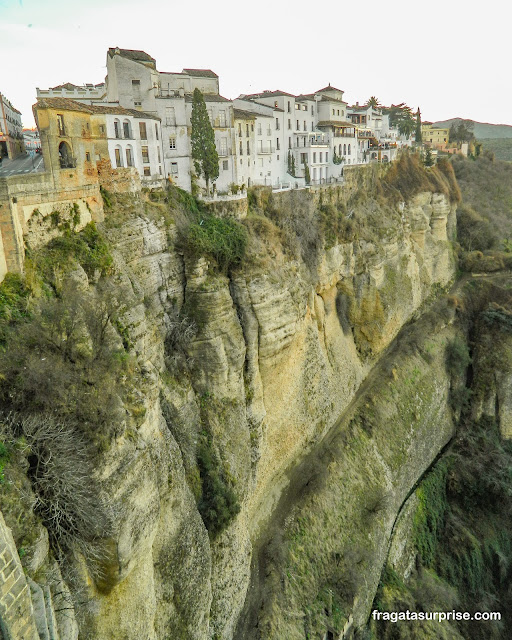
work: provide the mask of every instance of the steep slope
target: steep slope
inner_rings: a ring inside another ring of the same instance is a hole
[[[362,384],[398,333],[423,304],[451,281],[455,269],[450,240],[453,234],[456,188],[449,165],[427,172],[406,155],[398,166],[348,171],[345,186],[274,195],[265,189],[253,192],[244,225],[200,211],[193,199],[176,190],[139,196],[113,195],[101,234],[111,253],[111,260],[96,234],[69,234],[33,255],[25,286],[32,289],[19,315],[10,314],[4,331],[8,354],[1,367],[15,373],[2,380],[3,407],[23,414],[3,435],[11,453],[5,467],[8,479],[25,469],[36,497],[35,515],[49,530],[51,551],[39,552],[37,568],[29,564],[37,553],[33,541],[28,539],[25,566],[32,581],[45,587],[56,557],[73,596],[81,638],[233,638],[246,601],[251,621],[259,616],[250,584],[253,551],[291,506],[310,511],[321,572],[311,577],[306,558],[287,584],[276,578],[298,550],[278,539],[276,571],[268,574],[260,625],[265,637],[303,637],[306,617],[316,632],[325,629],[325,619],[312,614],[331,583],[330,562],[351,563],[344,557],[361,532],[360,510],[379,513],[363,546],[374,562],[363,560],[364,583],[353,584],[335,629],[351,620],[362,625],[375,590],[396,511],[416,481],[452,434],[442,363],[443,342],[451,332],[452,307],[424,321],[433,342],[417,348],[432,352],[431,372],[419,366],[429,357],[413,352],[384,375],[379,368],[373,375],[390,383],[356,396]],[[30,360],[30,370],[54,382],[60,357],[77,382],[68,389],[82,421],[72,427],[85,438],[84,470],[98,516],[97,531],[56,539],[48,514],[37,507],[43,497],[37,460],[18,448],[22,437],[41,442],[29,430],[25,414],[52,410],[61,420],[68,403],[55,393],[59,385],[46,384],[44,393],[28,397],[23,366],[29,357],[12,336],[21,331],[32,337],[39,360]],[[319,477],[318,496],[298,491],[291,473],[337,424],[331,454],[317,453],[326,476]],[[8,525],[14,528],[17,511],[2,495],[1,507]],[[361,412],[361,402],[372,403],[372,396],[379,407],[373,419]],[[31,297],[36,289],[48,292],[48,306]],[[342,526],[339,548],[330,548],[331,534]],[[62,326],[74,342],[63,342],[52,326]],[[24,532],[16,530],[15,541],[20,547]],[[286,523],[286,531],[296,530],[295,520]],[[372,485],[368,496],[361,487]],[[440,425],[431,433],[433,419]]]

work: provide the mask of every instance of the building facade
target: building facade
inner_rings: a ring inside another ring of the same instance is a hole
[[[163,179],[163,152],[161,123],[157,116],[136,110],[102,104],[90,105],[63,98],[43,98],[33,107],[41,138],[41,145],[46,169],[54,171],[60,169],[75,168],[87,175],[92,175],[98,162],[109,160],[113,168],[132,167],[137,170],[143,183]]]
[[[4,95],[0,92],[0,157],[6,157],[13,159],[25,152],[22,129],[23,130],[21,118],[21,114]]]

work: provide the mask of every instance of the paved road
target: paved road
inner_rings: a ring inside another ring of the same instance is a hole
[[[0,178],[18,174],[25,174],[33,172],[39,172],[44,171],[44,165],[42,155],[37,154],[32,158],[29,154],[20,156],[13,160],[6,159],[5,157],[0,165]]]

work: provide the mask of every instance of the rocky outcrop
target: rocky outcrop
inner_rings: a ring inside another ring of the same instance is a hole
[[[370,237],[335,243],[310,261],[303,254],[267,256],[265,266],[247,263],[226,276],[212,269],[207,260],[186,258],[175,248],[176,225],[156,212],[144,212],[144,203],[134,198],[134,215],[104,223],[115,253],[114,285],[123,291],[123,323],[140,366],[139,419],[128,418],[119,435],[95,462],[97,493],[108,497],[115,524],[112,535],[102,542],[105,557],[100,578],[92,574],[86,560],[75,553],[71,590],[82,594],[77,612],[81,639],[110,640],[141,637],[148,640],[253,637],[251,630],[240,636],[239,620],[245,603],[251,602],[251,562],[276,513],[283,513],[283,500],[292,472],[343,416],[343,429],[318,461],[321,480],[314,492],[294,495],[284,528],[296,543],[302,517],[314,519],[306,541],[282,546],[284,556],[269,563],[260,628],[269,630],[265,638],[304,637],[304,598],[314,603],[330,578],[326,567],[347,554],[367,553],[359,570],[367,584],[357,584],[345,623],[360,622],[367,613],[398,508],[420,472],[450,436],[452,427],[446,412],[446,385],[440,367],[444,326],[432,340],[435,357],[431,366],[420,353],[410,357],[395,373],[388,371],[378,394],[362,395],[361,386],[400,330],[431,295],[449,283],[455,273],[448,236],[455,212],[445,195],[424,192],[392,209],[373,204],[373,219],[380,220]],[[206,434],[239,499],[240,512],[219,536],[209,535],[196,506],[200,484],[197,460],[198,442]],[[334,198],[330,191],[274,195],[274,206],[282,212],[300,210],[311,217],[321,198]],[[304,586],[298,565],[282,583],[283,561],[316,548],[324,574]],[[195,325],[184,348],[185,368],[170,357],[167,341],[179,313]],[[378,513],[365,530],[361,550],[353,550],[356,518],[365,517],[365,509]],[[380,407],[371,425],[361,421],[360,404]],[[363,486],[375,488],[375,505],[363,506]],[[41,584],[34,575],[33,598],[41,604]]]

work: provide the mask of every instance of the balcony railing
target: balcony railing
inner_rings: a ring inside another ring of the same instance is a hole
[[[262,154],[270,154],[274,152],[275,150],[275,148],[271,145],[263,145],[257,149],[257,153]]]

